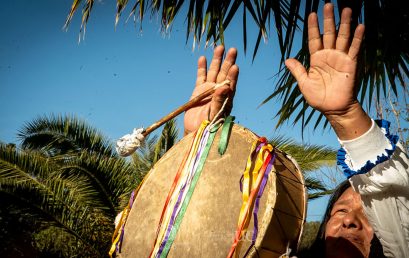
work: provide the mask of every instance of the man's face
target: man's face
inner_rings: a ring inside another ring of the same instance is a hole
[[[345,191],[335,203],[331,211],[331,216],[327,224],[325,233],[326,257],[368,257],[370,250],[370,244],[374,235],[373,231],[362,208],[360,195],[357,193],[350,187]]]

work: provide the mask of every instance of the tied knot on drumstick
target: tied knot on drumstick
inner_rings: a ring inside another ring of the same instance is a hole
[[[134,128],[133,133],[131,134],[127,134],[120,138],[116,143],[116,150],[119,155],[125,157],[130,155],[133,153],[143,144],[145,137],[143,134],[144,130],[143,128]]]
[[[146,136],[159,127],[165,123],[178,115],[194,106],[199,102],[205,98],[213,94],[217,88],[230,84],[230,80],[226,80],[222,82],[214,85],[214,86],[195,97],[190,100],[172,112],[162,118],[145,129],[141,128],[135,128],[132,134],[127,134],[120,138],[116,143],[116,150],[119,155],[125,157],[130,155],[136,151],[143,143]],[[215,118],[219,116],[221,111],[220,111]],[[223,110],[225,104],[224,104],[221,110]]]

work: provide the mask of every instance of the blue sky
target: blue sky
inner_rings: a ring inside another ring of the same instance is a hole
[[[115,1],[111,0],[96,1],[87,28],[85,40],[78,44],[78,38],[80,23],[80,12],[76,13],[67,33],[62,28],[72,2],[68,0],[57,1],[53,0],[32,1],[28,0],[4,1],[0,10],[0,26],[2,34],[0,41],[0,141],[17,143],[16,134],[23,124],[41,115],[58,114],[74,114],[99,130],[112,140],[132,131],[134,127],[147,126],[185,102],[190,97],[195,81],[197,58],[203,54],[210,60],[213,49],[204,49],[203,45],[193,50],[191,40],[186,44],[186,25],[182,15],[178,18],[169,35],[162,35],[157,17],[146,17],[143,23],[143,31],[139,31],[139,22],[135,27],[131,20],[125,23],[130,7],[126,9],[115,31],[114,25],[115,11]],[[240,67],[240,76],[232,114],[236,116],[236,121],[259,135],[270,137],[279,134],[294,138],[301,143],[301,128],[288,123],[276,131],[274,115],[280,106],[275,100],[257,109],[258,105],[273,91],[275,80],[273,76],[278,70],[279,53],[273,38],[260,45],[258,56],[252,64],[252,50],[257,32],[249,20],[249,35],[248,54],[244,55],[242,43],[241,21],[235,19],[225,33],[226,47],[237,47],[239,55],[237,62]],[[332,132],[318,130],[314,132],[307,128],[304,138],[304,143],[323,144],[336,148],[339,144]],[[327,198],[309,203],[309,220],[319,220]],[[182,127],[181,116],[177,123]]]

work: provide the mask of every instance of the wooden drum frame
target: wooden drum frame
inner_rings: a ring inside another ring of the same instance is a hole
[[[234,240],[237,223],[242,203],[242,196],[239,185],[252,145],[259,137],[244,127],[234,124],[231,131],[227,149],[223,156],[219,154],[217,148],[222,130],[218,130],[201,174],[174,241],[167,257],[226,257]],[[256,241],[248,253],[248,257],[279,257],[297,248],[306,216],[307,194],[302,173],[297,164],[290,156],[275,148],[276,158],[261,199],[258,214],[258,233]],[[179,166],[194,137],[190,133],[168,151],[155,165],[148,175],[135,198],[133,205],[126,222],[121,250],[117,257],[149,257],[154,241],[163,206]],[[248,229],[244,237],[240,240],[242,245],[238,256],[243,257],[251,244],[251,235],[253,231],[253,219],[252,217]]]

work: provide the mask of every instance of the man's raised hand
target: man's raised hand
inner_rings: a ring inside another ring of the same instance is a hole
[[[204,56],[200,57],[198,61],[198,65],[196,85],[191,98],[197,96],[208,89],[212,87],[217,83],[220,83],[226,80],[230,80],[230,84],[218,88],[212,96],[203,100],[197,106],[186,111],[184,119],[185,134],[192,132],[198,129],[202,121],[207,119],[211,120],[218,113],[227,97],[230,97],[226,106],[227,112],[230,112],[237,82],[239,72],[239,68],[235,63],[237,55],[237,50],[234,48],[229,49],[223,62],[224,46],[219,46],[214,49],[213,57],[209,68],[207,71],[207,62]]]

